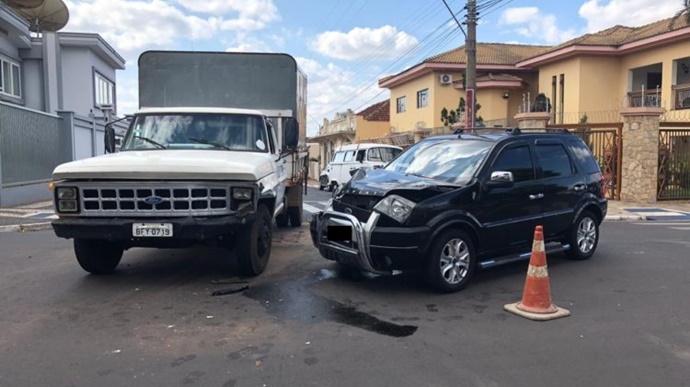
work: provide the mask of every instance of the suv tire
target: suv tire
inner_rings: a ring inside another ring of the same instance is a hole
[[[454,292],[461,290],[465,287],[472,277],[474,272],[476,260],[473,241],[466,232],[456,229],[452,229],[443,232],[436,238],[429,252],[427,263],[426,276],[426,280],[429,285],[436,290],[447,293]]]
[[[272,224],[269,212],[265,205],[259,205],[254,221],[241,230],[237,235],[236,251],[239,268],[243,275],[252,276],[256,276],[262,273],[267,266],[271,251],[272,239]]]
[[[568,236],[565,242],[570,245],[569,249],[565,251],[567,257],[574,260],[585,260],[590,258],[594,253],[597,247],[599,238],[599,225],[596,217],[591,211],[585,210],[581,214],[568,232]]]
[[[87,239],[74,239],[74,245],[75,255],[80,266],[86,271],[93,274],[109,274],[113,272],[120,262],[124,251],[124,249],[120,243],[101,240]]]

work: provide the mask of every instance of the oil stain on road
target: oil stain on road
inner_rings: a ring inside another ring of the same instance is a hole
[[[325,321],[331,321],[355,327],[379,334],[394,337],[406,337],[415,333],[418,328],[412,325],[401,325],[382,320],[368,313],[358,310],[354,307],[316,295],[309,290],[309,286],[319,281],[319,279],[305,277],[289,282],[260,284],[247,290],[242,294],[263,304],[268,313],[281,319],[288,319],[295,320],[307,325]]]

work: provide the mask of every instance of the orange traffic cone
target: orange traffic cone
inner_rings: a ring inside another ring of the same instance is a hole
[[[536,226],[534,236],[533,247],[523,293],[522,301],[505,305],[504,310],[529,319],[544,321],[569,316],[570,312],[566,309],[560,308],[552,304],[549,279],[548,274],[544,241],[543,230],[542,226]]]

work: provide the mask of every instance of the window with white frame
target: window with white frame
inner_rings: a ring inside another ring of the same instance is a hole
[[[402,96],[402,97],[397,98],[397,105],[396,112],[398,113],[402,113],[406,111],[406,96]]]
[[[423,108],[428,106],[428,94],[429,90],[428,89],[424,89],[417,92],[417,108]]]
[[[96,72],[95,75],[94,86],[95,84],[95,106],[114,105],[114,85],[112,82]]]
[[[3,57],[0,57],[0,93],[19,98],[21,98],[21,76],[19,64]]]

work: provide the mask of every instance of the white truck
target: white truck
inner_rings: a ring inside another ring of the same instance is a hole
[[[115,138],[112,126],[106,126],[105,155],[61,164],[54,169],[52,186],[57,219],[51,222],[57,237],[73,239],[77,261],[85,271],[96,274],[106,274],[115,270],[125,250],[134,247],[173,248],[207,244],[235,250],[239,268],[243,275],[256,276],[263,272],[268,263],[271,251],[273,218],[279,227],[302,225],[302,201],[307,179],[308,151],[306,144],[306,77],[292,56],[275,53],[250,53],[147,51],[139,56],[139,110],[130,117],[130,124],[119,151],[115,151]]]

